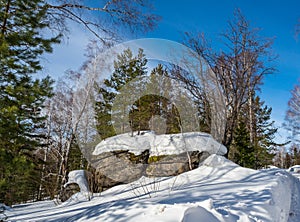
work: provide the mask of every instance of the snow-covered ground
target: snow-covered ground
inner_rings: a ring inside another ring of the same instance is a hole
[[[74,195],[69,201],[57,206],[51,201],[46,201],[15,206],[12,210],[7,212],[10,221],[83,221],[117,222],[153,222],[212,222],[216,221],[229,222],[235,221],[244,222],[261,221],[288,222],[300,222],[300,186],[299,179],[293,176],[288,172],[277,168],[259,171],[243,168],[218,155],[211,155],[198,168],[175,177],[155,178],[141,178],[133,183],[117,186],[95,196],[89,201],[79,193]]]

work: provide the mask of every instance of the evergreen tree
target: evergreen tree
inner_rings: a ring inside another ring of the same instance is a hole
[[[232,155],[231,158],[232,160],[241,166],[251,168],[255,167],[254,166],[254,148],[250,141],[250,135],[245,122],[241,121],[240,120],[238,127],[235,131],[233,145],[232,149],[235,151]]]
[[[86,159],[84,157],[80,149],[79,145],[75,142],[72,144],[68,159],[68,172],[74,170],[83,169],[87,169],[88,163]]]
[[[295,144],[292,144],[291,148],[290,151],[291,149],[293,159],[292,164],[295,165],[300,165],[300,154],[299,145]]]
[[[273,159],[275,155],[275,147],[283,144],[278,144],[274,142],[275,136],[278,129],[274,126],[274,121],[271,121],[271,116],[272,108],[265,105],[263,101],[262,102],[258,96],[254,100],[254,127],[253,125],[254,132],[254,136],[253,140],[255,156],[255,169],[261,168],[271,164]]]
[[[153,92],[148,95],[142,97],[134,103],[133,108],[130,113],[130,118],[132,122],[132,127],[134,131],[138,131],[139,129],[144,130],[155,129],[155,133],[176,133],[180,132],[180,126],[178,111],[173,103],[172,105],[171,97],[175,95],[171,94],[174,90],[172,83],[168,77],[168,73],[166,69],[159,63],[151,72],[149,78],[146,89],[147,92]]]
[[[285,159],[285,163],[284,168],[288,168],[292,166],[292,158],[290,154],[288,153],[286,153]]]
[[[166,68],[162,67],[164,66],[160,64],[158,64],[158,66],[153,69],[150,76],[152,85],[155,85],[160,86],[159,93],[160,97],[158,103],[159,101],[159,115],[166,119],[166,133],[179,133],[180,131],[180,118],[179,113],[175,105],[177,105],[172,103],[171,98],[178,97],[175,86],[173,86],[171,81],[170,80],[169,74]],[[179,93],[183,93],[185,92],[181,92]]]
[[[1,160],[0,167],[2,171],[0,179],[0,201],[9,204],[32,198],[37,187],[37,169],[38,165],[33,154],[36,149],[42,145],[42,141],[44,137],[43,128],[44,117],[41,112],[45,99],[51,95],[51,86],[52,82],[50,78],[40,80],[31,78],[33,74],[42,69],[39,60],[39,56],[45,52],[52,52],[52,43],[58,43],[59,37],[51,38],[45,38],[42,32],[50,26],[49,22],[46,18],[46,9],[42,7],[43,1],[37,0],[24,1],[16,0],[8,0],[0,3],[1,7],[0,15],[2,23],[0,29],[0,68],[1,72],[0,79],[0,146],[0,158]]]
[[[133,80],[137,79],[140,77],[146,76],[147,72],[146,70],[147,60],[144,54],[142,49],[139,49],[138,53],[135,57],[129,48],[123,51],[124,52],[117,56],[117,61],[114,61],[114,71],[110,78],[104,80],[103,84],[98,91],[101,96],[100,100],[96,102],[95,111],[96,111],[97,127],[99,133],[102,139],[115,135],[115,132],[112,126],[112,122],[111,118],[112,112],[112,106],[115,99],[117,95],[121,96],[122,103],[117,111],[116,115],[120,115],[121,116],[127,113],[127,111],[132,107],[127,107],[127,101],[129,96],[139,92],[138,85],[131,86],[128,90],[124,95],[120,94],[120,90],[128,83]],[[126,132],[125,126],[123,124],[118,130],[121,132]]]
[[[234,134],[234,140],[232,148],[232,152],[230,154],[230,159],[243,166],[256,169],[262,168],[268,165],[272,164],[275,153],[275,148],[284,144],[278,144],[274,142],[275,135],[278,129],[274,125],[274,121],[271,121],[271,115],[272,109],[264,104],[257,95],[253,100],[253,105],[252,110],[254,114],[252,123],[252,127],[250,127],[249,114],[246,112],[243,113],[239,124]],[[253,131],[253,137],[251,140],[250,129],[254,130]],[[247,111],[250,108],[245,107]]]
[[[97,124],[97,128],[98,132],[102,139],[104,139],[115,135],[115,133],[111,120],[111,114],[112,104],[115,97],[115,93],[111,92],[108,91],[105,87],[105,86],[99,89],[99,94],[103,97],[98,101],[96,102],[95,109]]]

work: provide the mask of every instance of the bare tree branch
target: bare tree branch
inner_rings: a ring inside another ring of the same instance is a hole
[[[80,0],[74,0],[76,1],[59,4],[59,1],[52,3],[47,2],[44,6],[44,9],[48,10],[48,15],[55,24],[53,24],[55,30],[66,30],[66,20],[73,21],[81,24],[97,38],[103,43],[107,42],[112,36],[121,35],[121,33],[117,33],[120,28],[116,29],[115,26],[117,25],[123,28],[129,28],[131,32],[146,31],[153,29],[160,18],[156,15],[150,13],[152,6],[147,0],[124,0],[102,1],[104,6],[95,7],[84,4],[80,4]],[[98,22],[92,21],[98,18]],[[94,12],[90,16],[89,12]]]

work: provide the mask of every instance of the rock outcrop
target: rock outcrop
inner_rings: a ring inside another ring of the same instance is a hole
[[[64,187],[59,196],[59,199],[63,202],[65,202],[67,200],[73,195],[78,192],[80,192],[80,188],[78,184],[76,183],[71,183],[69,184],[65,187]]]
[[[145,174],[146,169],[149,157],[149,150],[143,151],[140,155],[136,155],[132,153],[127,150],[122,150],[116,151],[102,153],[93,157],[92,164],[96,169],[95,176],[95,181],[98,187],[104,190],[116,185],[121,184],[133,182]]]
[[[174,176],[198,167],[198,165],[210,155],[208,152],[192,151],[175,155],[149,156],[149,150],[146,150],[139,155],[136,155],[126,150],[127,151],[119,151],[107,152],[96,156],[93,165],[96,166],[95,177],[95,182],[98,188],[102,191],[119,184],[124,184],[132,182],[138,179],[142,176],[155,177]]]
[[[103,140],[97,145],[92,155],[90,156],[89,161],[95,170],[93,173],[93,186],[92,191],[99,192],[120,184],[126,184],[135,181],[143,176],[150,177],[159,177],[174,176],[196,168],[209,156],[212,154],[224,155],[227,151],[226,147],[214,140],[209,134],[198,132],[185,133],[179,134],[157,135],[152,132],[145,132],[139,135],[135,135],[123,134]],[[71,192],[71,188],[78,189],[71,184],[66,187],[62,200],[68,198],[74,191]]]

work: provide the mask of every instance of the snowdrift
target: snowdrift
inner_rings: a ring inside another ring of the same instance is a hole
[[[259,171],[243,168],[218,155],[211,155],[196,169],[174,177],[156,178],[149,178],[143,177],[133,183],[116,186],[100,194],[94,195],[91,201],[87,201],[80,193],[76,194],[66,204],[55,206],[49,201],[16,206],[8,215],[10,220],[15,221],[78,221],[123,222],[155,221],[164,222],[197,222],[201,221],[242,222],[293,222],[300,221],[300,181],[284,170],[276,169],[271,169]]]

